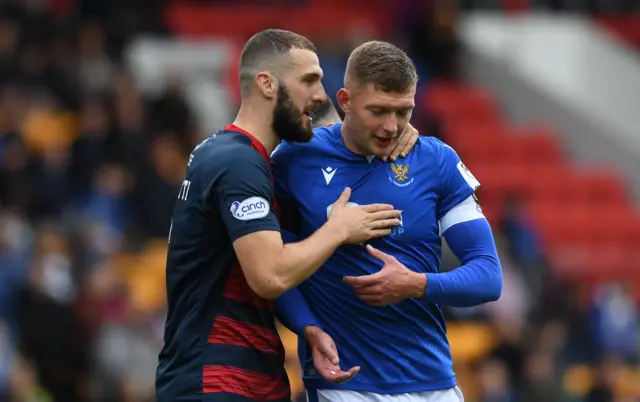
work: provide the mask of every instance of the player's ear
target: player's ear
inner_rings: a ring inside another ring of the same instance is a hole
[[[349,111],[349,99],[350,99],[349,95],[349,91],[345,88],[341,88],[337,93],[336,99],[340,107],[345,114],[350,112]]]
[[[278,83],[276,77],[272,74],[268,72],[259,72],[256,76],[256,83],[260,91],[265,97],[269,99],[273,99],[277,94],[277,89]]]

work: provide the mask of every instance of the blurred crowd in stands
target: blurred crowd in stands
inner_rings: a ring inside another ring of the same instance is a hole
[[[0,400],[13,402],[152,401],[157,356],[162,340],[164,317],[164,260],[171,213],[191,147],[207,134],[200,132],[177,81],[165,83],[162,95],[149,100],[137,92],[135,82],[122,63],[122,52],[128,40],[140,32],[163,34],[158,2],[84,1],[79,6],[70,1],[24,0],[0,5]],[[615,385],[638,361],[638,310],[624,284],[607,284],[593,293],[582,293],[580,288],[558,282],[545,261],[535,229],[521,213],[521,201],[514,196],[507,213],[493,225],[502,255],[505,287],[501,301],[472,309],[447,309],[459,382],[469,401],[492,402],[585,400],[592,401],[625,401],[612,398]],[[404,1],[395,16],[403,33],[392,39],[402,44],[416,60],[422,78],[421,90],[428,90],[430,82],[457,78],[455,21],[458,14],[453,2],[438,1],[414,12],[423,2]],[[318,41],[329,94],[340,88],[346,57],[355,38],[344,37],[342,43]],[[415,123],[423,134],[443,137],[437,120],[425,112],[415,116]],[[453,268],[459,263],[449,252],[443,255],[443,268]],[[588,367],[594,368],[594,381],[588,381]]]

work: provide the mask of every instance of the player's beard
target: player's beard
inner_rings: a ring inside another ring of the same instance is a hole
[[[303,120],[303,112],[295,106],[290,98],[288,90],[282,85],[278,88],[278,94],[273,113],[272,127],[275,133],[283,140],[291,142],[309,142],[313,137],[313,129],[310,123],[307,126]]]

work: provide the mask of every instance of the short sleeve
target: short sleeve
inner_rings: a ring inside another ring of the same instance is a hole
[[[245,235],[260,231],[281,231],[273,206],[273,189],[268,165],[257,152],[250,148],[241,151],[241,155],[235,155],[233,163],[225,164],[223,171],[214,187],[215,200],[232,242]]]
[[[441,176],[441,180],[440,193],[438,197],[437,219],[439,220],[445,215],[454,207],[461,203],[475,192],[480,185],[478,181],[464,164],[454,150],[444,143],[439,143],[439,161]]]
[[[274,179],[274,188],[275,196],[280,202],[293,201],[294,199],[289,186],[289,172],[293,157],[295,153],[291,144],[284,141],[273,151],[271,158],[271,167]]]

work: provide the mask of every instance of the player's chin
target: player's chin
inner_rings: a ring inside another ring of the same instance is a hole
[[[298,136],[296,142],[300,142],[304,143],[309,142],[313,139],[314,135],[312,126],[304,126],[304,129],[300,131]]]

